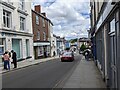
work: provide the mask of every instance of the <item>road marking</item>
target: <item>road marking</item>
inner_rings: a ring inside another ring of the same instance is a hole
[[[63,88],[63,86],[64,86],[66,82],[72,74],[76,68],[77,66],[83,58],[83,56],[80,57],[82,57],[80,61],[79,59],[78,63],[75,63],[75,64],[69,72],[66,72],[68,73],[64,75],[60,81],[56,84],[55,85],[52,89],[53,90],[56,88]]]

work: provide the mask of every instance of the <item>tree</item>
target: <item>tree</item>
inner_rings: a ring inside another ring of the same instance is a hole
[[[87,48],[86,47],[83,43],[80,48],[81,51],[83,51]]]
[[[77,38],[75,39],[71,39],[70,42],[73,43],[77,42]]]

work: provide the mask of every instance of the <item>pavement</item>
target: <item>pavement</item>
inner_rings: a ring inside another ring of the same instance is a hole
[[[102,76],[100,73],[100,72],[96,66],[93,60],[87,61],[85,60],[84,55],[82,59],[79,63],[73,72],[71,76],[70,74],[70,76],[65,82],[62,88],[106,88],[105,82],[103,81]],[[15,70],[26,67],[39,63],[44,62],[58,58],[59,58],[57,55],[56,57],[44,58],[45,59],[31,60],[26,60],[18,62],[18,67],[17,69],[13,69],[13,65],[11,65],[11,70],[9,71],[3,70],[2,69],[0,73],[4,73],[9,72],[13,70]]]
[[[80,61],[76,68],[73,72],[71,76],[70,75],[69,80],[68,78],[66,82],[63,87],[64,88],[107,88],[104,81],[103,82],[102,75],[101,76],[100,72],[96,66],[93,60],[86,61],[84,57],[84,55],[81,61]]]

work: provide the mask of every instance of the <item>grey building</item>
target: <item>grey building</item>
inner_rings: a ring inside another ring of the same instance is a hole
[[[106,0],[97,0],[98,2],[94,1],[96,0],[91,0],[90,4],[91,10],[90,18],[91,20],[91,30],[90,28],[91,35],[92,47],[92,51],[94,56],[94,60],[99,69],[102,74],[103,80],[105,80],[107,86],[111,88],[118,88],[120,90],[120,0],[114,0],[114,3],[113,0],[107,0],[107,2],[104,1]]]

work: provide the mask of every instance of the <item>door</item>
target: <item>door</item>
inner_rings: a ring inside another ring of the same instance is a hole
[[[115,35],[113,35],[110,37],[111,51],[111,70],[112,74],[111,72],[112,78],[111,77],[112,81],[111,84],[112,82],[112,88],[117,88],[117,76],[116,63],[116,42]]]
[[[117,52],[116,49],[117,48],[116,44],[116,40],[115,27],[115,18],[113,18],[110,23],[110,34],[109,32],[110,38],[110,58],[111,56],[110,60],[111,58],[110,62],[111,61],[110,65],[111,73],[111,87],[113,88],[117,88],[117,74],[116,61],[117,61],[116,58],[117,60],[116,55],[117,57],[116,52]]]

